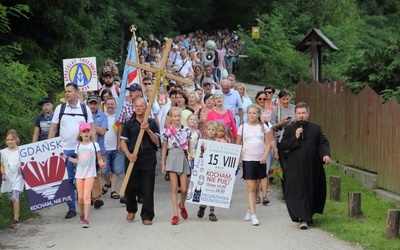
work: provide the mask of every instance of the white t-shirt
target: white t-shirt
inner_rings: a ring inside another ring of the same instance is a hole
[[[271,130],[263,122],[264,129],[264,133],[259,123],[256,125],[250,125],[246,123],[242,129],[243,124],[238,128],[238,135],[242,136],[243,145],[242,152],[242,161],[260,161],[265,151],[266,146],[265,143],[265,135]],[[242,135],[242,130],[243,128],[243,135]]]
[[[92,142],[91,142],[86,145],[81,144],[80,142],[76,147],[75,152],[78,156],[78,162],[76,167],[76,171],[75,178],[81,179],[85,178],[94,177],[97,175],[96,172],[96,151],[100,151],[100,147],[98,143],[94,141],[94,146]]]
[[[106,151],[115,150],[116,150],[117,142],[117,133],[114,129],[113,127],[115,122],[116,117],[116,113],[112,114],[108,114],[106,111],[106,114],[108,118],[108,129],[106,133],[105,132],[104,142]]]
[[[184,77],[186,77],[188,72],[193,72],[193,70],[191,62],[187,57],[185,60],[179,59],[176,63],[180,69],[180,70],[179,74],[183,76]]]
[[[17,150],[12,151],[7,148],[1,150],[1,162],[4,167],[5,167],[6,181],[2,181],[1,192],[1,193],[6,192],[10,192],[14,190],[22,191],[23,189],[24,182],[22,176],[18,171],[18,168],[22,166],[21,165],[19,155],[19,151]]]
[[[74,150],[78,142],[77,137],[79,133],[79,124],[86,122],[82,112],[79,99],[75,107],[70,106],[68,101],[60,124],[59,118],[60,110],[62,104],[58,105],[55,110],[51,123],[59,124],[61,141],[61,145],[64,150]],[[87,112],[87,123],[91,124],[93,121],[91,110],[85,105]],[[73,115],[78,114],[80,115]]]

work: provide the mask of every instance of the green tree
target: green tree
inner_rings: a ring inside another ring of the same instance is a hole
[[[2,72],[2,76],[0,80],[0,115],[2,118],[0,121],[0,127],[3,128],[3,134],[8,130],[13,128],[17,130],[21,138],[22,143],[26,143],[32,139],[33,123],[34,119],[38,112],[38,108],[36,104],[39,99],[46,94],[44,86],[37,80],[43,77],[41,72],[35,71],[30,71],[28,66],[16,61],[15,58],[22,53],[21,45],[15,42],[10,44],[0,44],[0,72]],[[8,16],[10,15],[24,19],[29,8],[25,5],[17,5],[9,7],[0,4],[0,32],[2,36],[12,31]],[[4,140],[0,140],[0,147],[5,148]]]
[[[240,71],[240,78],[247,82],[257,82],[262,85],[273,84],[280,87],[287,87],[296,83],[301,79],[310,79],[309,66],[309,56],[298,52],[294,50],[294,45],[290,43],[289,39],[287,34],[291,32],[282,24],[285,20],[283,16],[279,14],[263,15],[259,18],[266,24],[260,24],[261,30],[261,34],[260,39],[253,40],[248,36],[243,34],[242,39],[246,40],[246,44],[244,54],[249,55],[249,59],[244,59]]]

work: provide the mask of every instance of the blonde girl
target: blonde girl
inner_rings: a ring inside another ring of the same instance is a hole
[[[185,203],[188,190],[188,176],[190,173],[190,168],[185,154],[190,154],[190,142],[191,132],[189,128],[182,125],[181,123],[182,113],[182,109],[178,107],[174,107],[169,110],[169,115],[172,121],[172,125],[165,128],[163,134],[162,165],[162,170],[163,174],[169,173],[171,189],[171,195],[174,215],[171,220],[171,225],[177,225],[180,221],[178,214],[178,207],[180,210],[180,214],[183,219],[187,219],[188,217],[187,211],[185,207]],[[178,204],[178,190],[179,186],[178,181],[178,177],[181,185],[181,198]],[[168,152],[168,158],[167,155],[167,150]]]
[[[216,141],[217,141],[216,136],[218,127],[217,122],[213,121],[209,121],[206,125],[206,134],[204,138],[207,140]],[[214,206],[210,206],[209,220],[213,222],[219,221],[218,220],[215,214],[215,208]],[[199,209],[197,214],[198,218],[203,218],[205,213],[206,207],[208,206],[204,205],[200,205]]]
[[[248,107],[247,115],[248,113],[248,119],[247,123],[241,125],[238,130],[238,135],[236,143],[243,145],[239,163],[243,168],[243,178],[246,182],[247,186],[248,204],[249,209],[246,214],[245,219],[247,221],[252,221],[252,225],[256,226],[260,224],[256,215],[256,190],[261,180],[266,177],[266,160],[271,148],[270,143],[270,139],[268,135],[269,129],[267,125],[261,120],[261,115],[262,111],[260,106],[253,104]]]
[[[9,198],[12,204],[13,212],[13,218],[11,226],[14,228],[18,228],[20,226],[19,219],[20,204],[19,199],[21,193],[23,189],[24,181],[21,172],[21,164],[18,151],[18,144],[21,142],[15,129],[10,129],[12,130],[7,131],[5,140],[8,147],[0,151],[1,155],[1,176],[2,180],[1,193],[8,192],[9,194]]]
[[[77,154],[77,158],[67,157],[65,158],[73,163],[77,164],[75,176],[78,195],[78,201],[80,208],[81,215],[80,218],[83,228],[89,228],[89,218],[91,202],[91,192],[94,182],[94,178],[97,174],[96,165],[96,160],[101,169],[105,167],[105,163],[104,163],[100,154],[100,147],[98,143],[93,141],[91,134],[91,128],[90,124],[86,123],[82,123],[79,127],[79,134],[77,139],[80,143],[76,146],[75,153]]]
[[[226,127],[224,122],[217,122],[217,134],[216,138],[219,142],[230,143],[230,139],[228,138],[227,133]]]
[[[190,154],[188,158],[189,158],[190,166],[193,170],[194,166],[194,158],[196,154],[196,149],[198,141],[202,136],[202,135],[199,129],[198,128],[198,118],[197,114],[190,114],[187,120],[188,128],[189,128],[191,132],[190,145]]]

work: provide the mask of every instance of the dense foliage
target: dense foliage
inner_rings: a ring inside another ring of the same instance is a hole
[[[268,84],[289,88],[302,79],[310,81],[310,52],[301,53],[294,50],[295,45],[300,42],[312,27],[318,28],[340,49],[336,53],[323,49],[323,64],[322,73],[323,81],[335,79],[348,80],[356,91],[368,84],[386,98],[399,97],[400,90],[397,86],[399,81],[399,53],[400,49],[399,36],[400,3],[395,0],[380,1],[376,0],[366,1],[342,0],[338,1],[308,0],[253,1],[247,0],[237,1],[223,0],[219,1],[203,0],[194,1],[162,0],[123,1],[109,0],[65,0],[51,1],[29,0],[2,0],[0,4],[0,71],[3,75],[0,79],[0,104],[2,136],[7,129],[14,128],[20,133],[22,143],[30,142],[32,134],[34,117],[41,112],[36,102],[43,96],[48,95],[55,99],[57,94],[62,90],[62,59],[85,56],[96,56],[100,65],[108,56],[121,63],[126,55],[126,48],[130,37],[129,26],[135,23],[139,28],[136,35],[146,38],[152,32],[160,39],[165,36],[169,37],[201,29],[207,31],[227,28],[240,30],[241,38],[246,44],[244,53],[250,57],[240,61],[239,80],[251,83]],[[261,21],[261,38],[257,40],[250,39],[250,24],[257,16]]]

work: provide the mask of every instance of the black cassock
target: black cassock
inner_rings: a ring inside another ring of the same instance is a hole
[[[326,181],[325,172],[323,166],[323,156],[330,156],[330,152],[329,141],[323,133],[321,128],[317,123],[308,122],[303,125],[303,133],[298,140],[295,136],[295,132],[300,126],[296,121],[286,126],[281,143],[282,148],[289,151],[287,162],[287,167],[285,175],[286,180],[285,189],[285,200],[289,214],[292,220],[296,222],[301,221],[312,223],[312,216],[316,213],[322,214],[325,205],[326,195]]]

